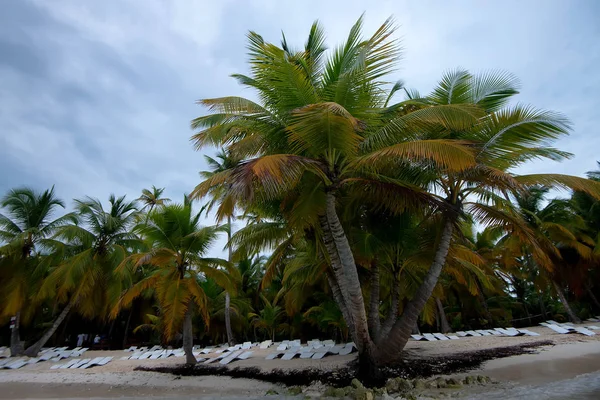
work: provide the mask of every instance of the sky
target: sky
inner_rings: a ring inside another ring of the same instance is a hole
[[[520,169],[519,173],[557,172],[582,176],[600,161],[600,67],[600,3],[593,0],[563,1],[546,0],[516,1],[390,1],[164,0],[3,0],[0,16],[0,194],[20,185],[42,190],[54,185],[59,196],[68,202],[86,195],[106,200],[110,193],[136,198],[144,187],[166,187],[166,196],[178,201],[200,181],[198,172],[207,168],[201,153],[190,144],[190,120],[207,112],[195,103],[197,99],[235,95],[250,97],[254,94],[236,84],[229,74],[249,72],[246,63],[246,33],[251,30],[278,44],[283,30],[289,42],[301,47],[314,20],[319,19],[325,27],[330,49],[343,41],[356,19],[365,12],[365,36],[372,34],[388,16],[394,16],[405,52],[399,69],[389,80],[403,79],[408,86],[427,94],[444,72],[460,66],[471,71],[506,70],[521,78],[522,89],[515,101],[566,114],[573,123],[572,134],[555,145],[576,155],[562,164],[548,161],[532,163]]]

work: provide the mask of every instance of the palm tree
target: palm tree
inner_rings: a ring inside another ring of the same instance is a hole
[[[161,197],[165,189],[166,188],[158,188],[153,185],[151,189],[143,189],[142,194],[137,200],[143,203],[144,205],[143,209],[148,208],[147,212],[146,221],[148,220],[148,215],[152,212],[155,207],[159,207],[163,206],[170,201],[170,199]]]
[[[285,313],[281,306],[277,305],[279,299],[278,295],[271,303],[265,296],[261,295],[261,298],[263,302],[263,306],[258,314],[249,314],[252,319],[252,324],[257,328],[264,330],[272,341],[275,341],[275,335],[277,331],[281,326],[281,320]]]
[[[82,200],[75,201],[78,220],[84,225],[75,224],[63,225],[56,233],[52,242],[48,241],[47,245],[53,248],[51,259],[62,259],[45,280],[36,298],[41,299],[56,299],[57,304],[64,304],[64,308],[41,338],[26,350],[25,354],[34,357],[50,338],[73,308],[84,317],[106,317],[112,305],[118,298],[124,282],[113,272],[130,251],[140,249],[142,244],[138,237],[130,230],[138,214],[135,202],[127,202],[124,196],[118,198],[111,194],[109,198],[110,210],[104,210],[102,203],[97,199],[88,197]]]
[[[324,33],[318,23],[313,24],[304,50],[294,51],[284,38],[281,47],[266,42],[256,32],[248,34],[252,76],[233,75],[239,82],[258,91],[262,104],[238,97],[207,99],[200,102],[215,113],[192,120],[192,127],[201,131],[192,137],[198,149],[206,145],[227,146],[228,153],[246,161],[213,175],[197,186],[192,195],[198,199],[220,188],[236,203],[250,208],[273,202],[281,203],[280,212],[293,231],[313,231],[322,243],[331,268],[331,289],[345,318],[366,370],[398,360],[421,311],[432,293],[448,255],[453,238],[457,235],[455,226],[466,211],[485,223],[499,224],[525,237],[528,233],[499,194],[516,191],[536,182],[574,186],[595,193],[600,191],[580,178],[559,176],[533,176],[515,177],[504,171],[534,157],[560,159],[569,155],[544,145],[567,132],[568,123],[562,116],[525,107],[502,108],[510,96],[516,93],[514,77],[506,74],[472,75],[463,70],[447,74],[429,97],[421,98],[414,92],[404,101],[390,105],[390,101],[402,86],[399,82],[387,91],[383,77],[394,69],[400,53],[397,42],[390,38],[395,28],[389,19],[367,41],[361,38],[362,17],[352,28],[346,42],[334,51],[328,61],[324,62]],[[433,262],[417,291],[387,335],[385,349],[376,345],[371,337],[359,274],[352,248],[337,211],[345,207],[347,199],[359,201],[395,214],[411,209],[432,214],[440,226]],[[468,202],[467,196],[476,198],[480,202]],[[222,205],[219,212],[223,214],[228,205]]]
[[[11,356],[18,356],[22,354],[24,349],[20,339],[20,331],[21,315],[31,293],[29,289],[34,287],[32,280],[35,268],[35,258],[40,242],[54,234],[56,230],[65,224],[73,221],[73,214],[68,214],[52,220],[53,215],[59,207],[64,208],[63,200],[56,198],[53,187],[41,193],[37,193],[33,190],[28,188],[21,188],[12,190],[1,199],[0,206],[8,211],[7,215],[0,214],[0,243],[5,243],[0,249],[0,256],[5,257],[4,264],[8,270],[3,281],[4,285],[0,297],[2,305],[0,312],[0,317],[15,316],[11,336]]]
[[[221,221],[226,215],[227,221],[227,237],[228,261],[232,263],[232,257],[233,251],[231,242],[232,232],[232,221],[235,211],[235,203],[232,197],[227,195],[227,191],[217,187],[212,187],[210,196],[213,198],[205,207],[206,213],[210,212],[216,203],[220,202],[219,212],[217,215],[217,221]],[[216,174],[235,167],[239,164],[239,161],[223,150],[216,154],[216,159],[206,155],[204,157],[210,167],[210,171],[203,171],[199,173],[205,179],[209,179]],[[230,346],[236,344],[231,325],[231,299],[229,291],[225,291],[225,323],[227,336],[227,340]]]
[[[219,231],[216,227],[200,227],[199,222],[201,214],[193,212],[191,202],[185,198],[183,204],[170,204],[155,210],[150,215],[147,224],[137,228],[151,246],[150,250],[129,256],[117,270],[121,273],[125,273],[130,265],[135,269],[144,265],[151,267],[144,278],[125,291],[116,307],[111,313],[114,318],[121,308],[130,306],[131,302],[148,290],[153,291],[162,313],[163,334],[166,340],[171,340],[176,333],[183,330],[183,345],[186,356],[186,363],[193,364],[197,362],[192,352],[193,338],[192,316],[197,310],[208,326],[209,320],[207,302],[207,298],[202,288],[200,280],[206,277],[213,279],[222,287],[231,290],[230,280],[226,273],[216,266],[227,266],[225,260],[206,258],[204,256],[216,239]]]

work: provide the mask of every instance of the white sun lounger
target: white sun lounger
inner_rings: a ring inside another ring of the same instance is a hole
[[[259,348],[262,349],[267,349],[271,346],[273,342],[271,340],[267,340],[265,341],[264,341],[259,344]]]
[[[24,366],[25,365],[27,365],[27,361],[23,360],[24,359],[20,359],[13,362],[5,364],[0,368],[9,369],[18,369]]]
[[[151,352],[159,350],[162,350],[162,347],[160,345],[156,345],[154,346],[150,349],[147,351]]]
[[[349,342],[351,343],[348,343],[340,350],[338,354],[341,355],[347,355],[351,353],[355,350],[355,345],[353,342]]]
[[[134,352],[137,348],[137,346],[132,346],[129,348],[124,350],[124,351],[129,352]]]
[[[137,358],[140,360],[147,359],[153,355],[154,353],[154,351],[148,351],[142,354]]]
[[[583,334],[587,336],[595,336],[596,334],[596,333],[590,330],[583,327],[574,327],[576,328],[572,328],[577,332]]]
[[[591,325],[592,326],[588,326],[585,328],[592,330],[600,330],[600,327],[599,326]]]
[[[298,347],[302,346],[301,345],[301,341],[298,339],[292,341],[289,343]]]
[[[300,357],[301,359],[305,359],[312,358],[315,353],[314,351],[305,351],[300,353]]]
[[[103,357],[97,357],[91,360],[87,363],[79,366],[79,369],[86,369],[94,365],[98,365],[96,364],[105,358]]]
[[[265,358],[267,360],[272,360],[278,358],[285,353],[278,352],[276,353],[272,353],[268,354]]]
[[[311,358],[314,359],[321,359],[330,353],[334,354],[337,354],[339,353],[339,349],[335,349],[335,353],[330,352],[336,346],[328,346],[326,347],[322,347],[315,351],[315,352]]]
[[[290,360],[294,358],[295,356],[301,354],[295,351],[289,351],[285,353],[284,354],[281,358],[283,360]]]
[[[72,357],[78,357],[80,356],[88,350],[90,349],[88,348],[79,348],[81,349],[72,351],[71,356]]]
[[[448,334],[446,335],[449,339],[454,340],[458,340],[460,339],[459,336],[457,336],[452,334]]]
[[[129,357],[129,359],[133,360],[137,359],[144,354],[146,353],[144,352],[135,352]]]
[[[545,324],[544,326],[555,331],[556,332],[561,334],[565,334],[570,333],[570,329],[567,329],[558,325],[552,324]]]
[[[288,347],[289,346],[285,343],[281,343],[276,349],[278,350],[276,351],[285,351]]]
[[[30,358],[27,362],[27,364],[34,364],[38,363],[41,359],[39,358]]]
[[[203,364],[209,364],[222,359],[231,355],[233,353],[229,352],[224,352],[226,353],[222,353],[215,357],[211,358],[209,358],[203,361]]]
[[[220,364],[225,365],[229,364],[230,362],[234,360],[240,355],[244,352],[240,350],[238,350],[231,352],[229,355],[223,358],[219,361]]]
[[[495,328],[495,330],[503,334],[504,335],[513,337],[523,335],[523,333],[521,333],[515,329],[509,329],[499,328]]]
[[[166,352],[163,350],[158,350],[154,352],[153,352],[150,357],[147,357],[152,360],[157,359]],[[199,352],[198,353],[199,355]]]
[[[466,332],[462,331],[458,331],[457,330],[456,335],[460,337],[465,337],[469,335]]]
[[[182,349],[178,349],[173,352],[173,356],[177,357],[181,357],[185,355],[185,351]]]
[[[433,336],[440,340],[444,341],[445,340],[449,340],[449,338],[445,335],[441,333],[433,333]]]
[[[475,332],[476,332],[483,336],[491,336],[491,334],[485,330],[475,330]]]
[[[247,351],[245,352],[244,352],[237,357],[237,359],[241,360],[245,360],[249,358],[253,353],[253,351]]]
[[[244,342],[241,347],[241,349],[245,350],[249,350],[251,348],[252,344],[251,342]]]
[[[466,331],[467,334],[471,336],[476,337],[482,336],[481,334],[476,332],[477,331],[469,330],[471,331]]]
[[[325,346],[334,346],[335,344],[336,343],[332,340],[326,340],[321,343]]]
[[[0,368],[5,365],[9,363],[9,361],[12,361],[8,358],[1,360],[0,361]]]
[[[527,329],[518,329],[518,331],[525,334],[525,335],[532,336],[540,336],[540,334],[529,330]]]
[[[419,335],[414,334],[410,336],[415,340],[418,341],[426,340],[424,336],[420,335]]]
[[[426,340],[431,341],[437,341],[438,339],[433,335],[429,333],[424,333],[423,336],[424,336]]]
[[[63,364],[58,366],[60,370],[61,369],[66,369],[68,368],[82,360],[80,359],[72,359]],[[50,368],[53,369],[54,367],[54,366]]]
[[[80,360],[76,363],[72,364],[69,368],[70,369],[76,369],[90,362],[92,360],[88,358],[89,359],[82,359]]]

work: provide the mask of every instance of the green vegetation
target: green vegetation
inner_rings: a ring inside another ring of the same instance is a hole
[[[76,211],[50,222],[52,212],[62,204],[50,190],[40,195],[27,189],[11,191],[1,202],[6,214],[0,216],[1,318],[18,317],[11,337],[13,354],[19,354],[19,328],[26,325],[32,346],[26,352],[33,355],[49,340],[70,313],[91,322],[111,338],[121,325],[123,346],[131,332],[138,340],[183,341],[187,363],[194,363],[191,341],[222,341],[325,337],[356,342],[364,374],[375,374],[380,366],[397,363],[414,329],[439,330],[533,323],[542,319],[567,317],[574,321],[599,311],[597,278],[600,246],[599,173],[593,172],[586,178],[554,174],[516,175],[515,169],[533,159],[563,160],[572,156],[550,145],[569,132],[570,123],[563,115],[509,102],[519,92],[516,78],[500,71],[476,75],[462,69],[447,72],[428,96],[386,80],[396,67],[401,51],[389,19],[369,39],[363,39],[360,18],[344,43],[326,57],[323,28],[315,22],[303,49],[294,49],[284,37],[280,46],[265,42],[259,34],[249,33],[250,75],[232,76],[257,94],[257,102],[235,96],[200,100],[211,112],[192,121],[196,149],[214,146],[221,150],[215,158],[206,157],[210,170],[201,174],[203,180],[180,205],[162,197],[163,189],[144,190],[138,204],[111,196],[109,211],[96,199],[76,200]],[[205,257],[219,233],[227,236],[227,260]],[[572,189],[570,199],[548,199],[549,188]],[[200,214],[214,211],[217,227],[199,227]],[[192,201],[206,202],[195,213]],[[233,221],[240,221],[240,230],[233,232]]]

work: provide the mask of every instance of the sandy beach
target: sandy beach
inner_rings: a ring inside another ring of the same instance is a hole
[[[119,360],[128,353],[120,351],[87,351],[85,358],[113,356],[114,360],[104,366],[87,369],[50,369],[52,362],[45,362],[26,366],[18,370],[1,370],[0,375],[0,399],[105,398],[145,398],[149,397],[166,398],[260,398],[272,389],[283,394],[286,390],[281,386],[256,380],[215,376],[198,376],[184,377],[145,371],[133,371],[137,366],[174,366],[182,363],[183,359],[173,357],[161,360]],[[421,342],[411,341],[406,349],[410,357],[440,356],[530,343],[542,340],[550,340],[555,344],[538,348],[534,353],[492,360],[484,363],[480,369],[468,373],[490,376],[497,383],[491,387],[482,387],[465,388],[452,394],[454,398],[479,398],[483,391],[487,395],[497,390],[499,398],[519,398],[510,396],[511,391],[527,390],[533,393],[537,388],[552,387],[562,382],[558,387],[568,387],[568,382],[576,382],[578,390],[600,390],[600,335],[589,337],[576,334],[560,335],[544,327],[530,327],[541,336],[501,337],[497,336],[469,337],[451,341]],[[326,373],[353,360],[355,355],[327,357],[321,360],[304,359],[282,360],[265,360],[265,356],[275,350],[256,350],[249,359],[234,362],[231,366],[250,366],[265,369],[279,368],[284,369],[317,368]],[[556,388],[549,393],[543,392],[540,397],[557,393]]]

